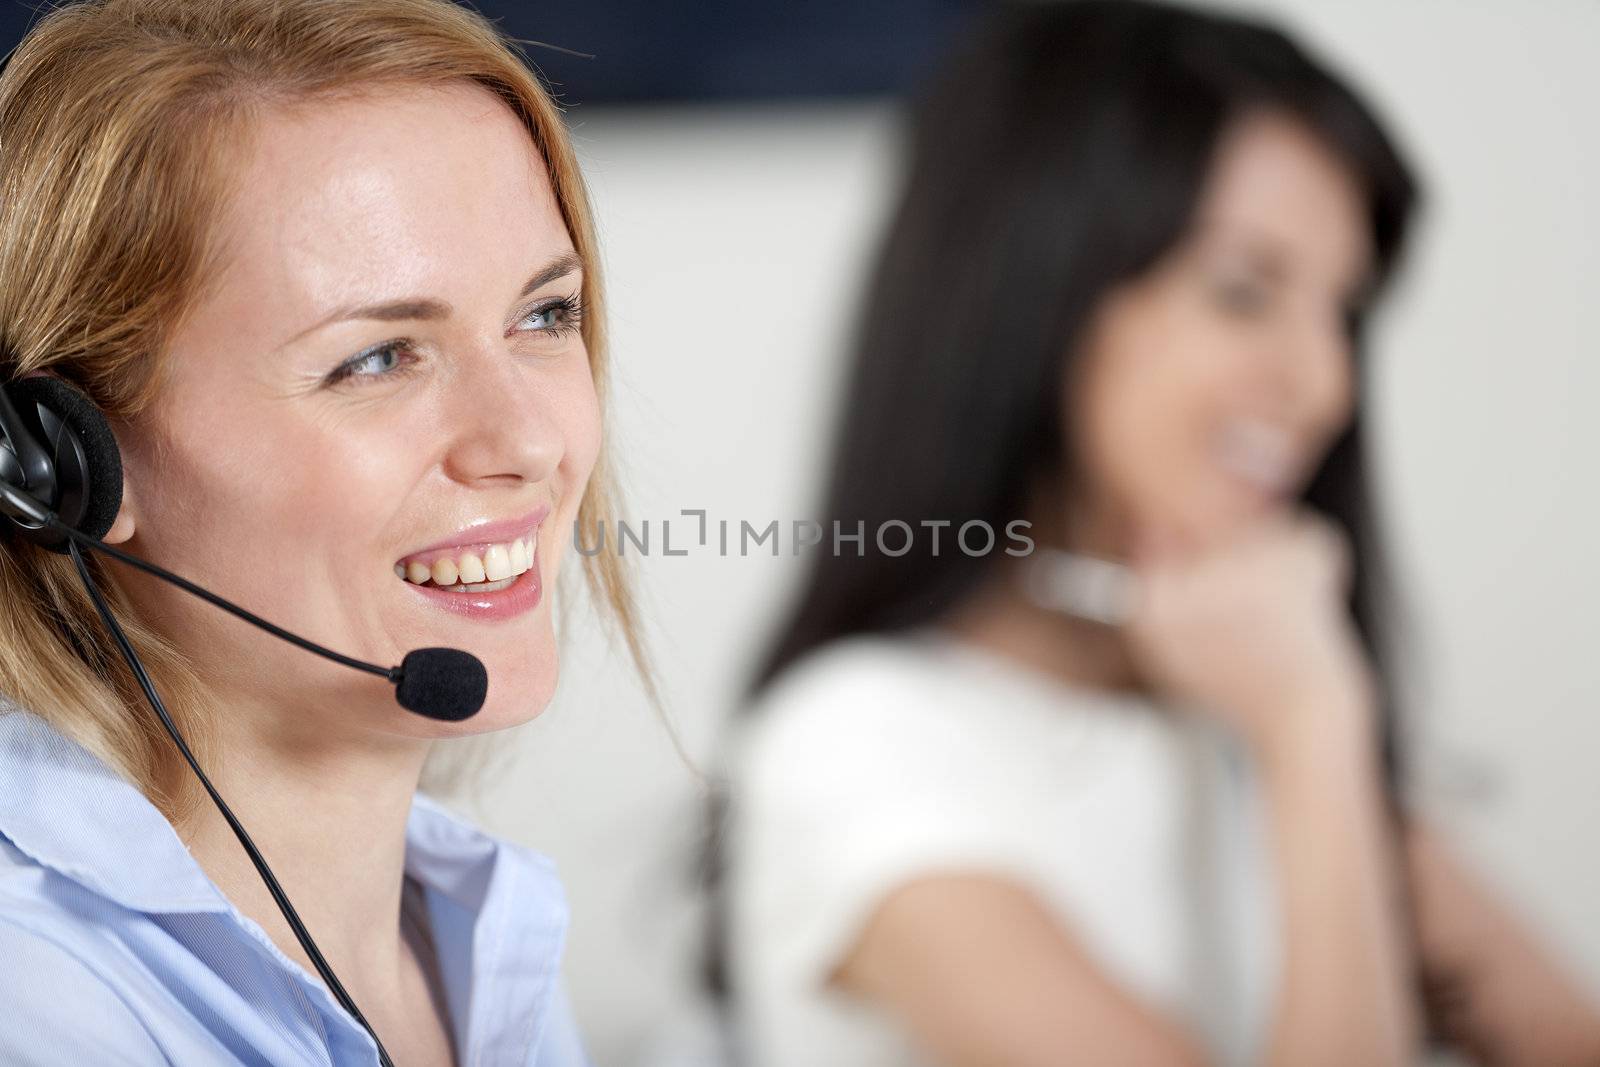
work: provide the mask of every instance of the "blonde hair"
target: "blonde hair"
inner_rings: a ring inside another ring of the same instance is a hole
[[[199,296],[216,252],[210,237],[230,194],[230,135],[275,106],[394,87],[468,83],[490,90],[520,118],[544,160],[561,213],[583,267],[584,332],[597,391],[604,402],[606,358],[596,241],[584,186],[557,107],[513,45],[482,17],[448,0],[91,0],[52,9],[13,52],[0,79],[0,378],[11,380],[46,369],[79,387],[113,420],[129,420],[146,407],[160,387],[167,338]],[[185,769],[106,633],[69,559],[16,537],[0,543],[0,692],[41,716],[127,776],[171,818],[180,818],[194,798]],[[186,738],[203,761],[210,749],[203,686],[183,652],[142,622],[104,561],[91,553],[88,563]],[[611,616],[653,696],[627,577],[614,553],[584,559],[586,585]],[[584,530],[613,513],[613,485],[603,449],[577,516]]]

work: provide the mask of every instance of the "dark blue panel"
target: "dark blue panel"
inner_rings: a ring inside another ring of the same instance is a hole
[[[892,93],[911,85],[976,12],[989,5],[982,0],[695,0],[480,0],[472,5],[514,37],[553,46],[526,45],[528,56],[545,74],[565,102],[583,104],[853,96]],[[33,21],[39,0],[5,0],[0,5],[0,44],[9,52]],[[593,58],[581,58],[555,49],[577,51]]]

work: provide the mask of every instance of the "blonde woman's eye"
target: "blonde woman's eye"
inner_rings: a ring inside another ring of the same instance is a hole
[[[575,296],[569,296],[541,304],[530,311],[521,322],[527,332],[543,334],[547,336],[559,336],[576,331],[581,324],[583,311],[581,301]]]
[[[409,352],[405,341],[391,341],[353,357],[338,366],[326,377],[325,384],[332,384],[353,378],[374,379],[391,375],[410,365],[414,358]]]

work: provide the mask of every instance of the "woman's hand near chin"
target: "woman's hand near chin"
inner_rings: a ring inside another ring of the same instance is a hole
[[[1126,630],[1130,654],[1141,673],[1163,695],[1233,729],[1253,751],[1265,794],[1282,927],[1282,963],[1266,1062],[1299,1067],[1409,1064],[1417,1048],[1419,1027],[1395,856],[1397,851],[1376,741],[1376,686],[1345,605],[1350,574],[1348,549],[1337,529],[1306,512],[1270,516],[1220,548],[1185,552],[1149,536],[1135,549],[1140,598]]]
[[[1132,657],[1145,678],[1163,695],[1229,726],[1266,759],[1306,728],[1305,717],[1339,715],[1358,730],[1373,725],[1373,679],[1345,606],[1350,573],[1349,549],[1341,530],[1307,511],[1271,515],[1217,549],[1184,551],[1168,537],[1147,531],[1133,551],[1139,598],[1126,632]]]

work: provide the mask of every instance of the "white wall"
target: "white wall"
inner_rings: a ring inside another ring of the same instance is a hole
[[[1486,770],[1494,787],[1483,801],[1433,793],[1464,845],[1600,990],[1600,852],[1591,819],[1600,807],[1592,754],[1600,750],[1600,652],[1593,648],[1600,570],[1589,554],[1600,541],[1600,353],[1593,339],[1600,330],[1600,78],[1592,61],[1600,42],[1600,6],[1591,2],[1285,1],[1269,5],[1361,83],[1403,136],[1430,186],[1431,211],[1401,299],[1378,331],[1378,415],[1389,514],[1424,634],[1422,719],[1428,763]],[[736,521],[802,518],[814,504],[844,324],[893,174],[894,113],[886,105],[756,109],[677,109],[575,114],[608,259],[616,378],[609,437],[623,467],[632,516],[658,522],[690,507]],[[470,809],[490,826],[556,857],[574,903],[567,965],[576,1003],[599,1067],[665,1063],[663,1047],[683,1041],[698,910],[689,875],[698,826],[698,788],[616,653],[579,613],[556,702],[540,720],[501,746],[506,764]],[[640,582],[661,681],[689,752],[714,771],[717,729],[779,600],[797,575],[790,557],[662,556],[654,542]]]

